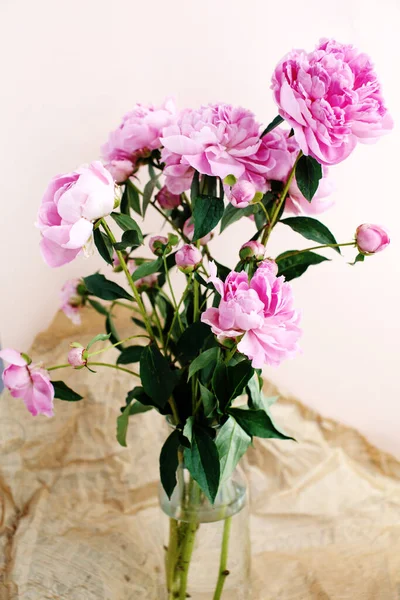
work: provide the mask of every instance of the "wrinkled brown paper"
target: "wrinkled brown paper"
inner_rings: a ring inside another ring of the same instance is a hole
[[[136,382],[131,376],[99,367],[97,372],[64,370],[53,373],[53,379],[63,379],[86,398],[74,404],[55,400],[56,416],[32,418],[21,402],[4,393],[0,401],[0,600],[156,600],[158,574],[162,564],[157,495],[159,450],[164,437],[163,419],[153,411],[131,418],[128,436],[128,449],[121,448],[115,440],[116,419],[127,392]],[[357,432],[319,416],[292,398],[281,398],[273,409],[276,420],[299,441],[257,441],[244,460],[251,491],[254,600],[400,600],[400,464],[392,457],[374,448]],[[70,341],[86,342],[103,329],[103,318],[87,310],[80,328],[70,325],[62,314],[58,315],[48,331],[38,336],[31,351],[34,360],[43,360],[46,365],[65,362]],[[113,360],[114,349],[97,357],[103,361]],[[128,323],[120,321],[121,331]]]

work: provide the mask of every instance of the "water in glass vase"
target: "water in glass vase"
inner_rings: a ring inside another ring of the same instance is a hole
[[[185,467],[181,465],[178,469],[177,475],[178,483],[170,500],[160,487],[160,502],[162,513],[165,559],[165,577],[161,584],[159,597],[165,600],[185,600],[189,597],[193,600],[248,600],[250,596],[250,551],[249,520],[246,482],[240,470],[236,469],[229,479],[221,483],[215,502],[212,505],[202,492]]]

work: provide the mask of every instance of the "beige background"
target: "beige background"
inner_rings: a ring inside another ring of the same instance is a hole
[[[66,268],[52,271],[43,264],[37,248],[39,233],[32,227],[40,199],[49,177],[97,157],[99,147],[119,119],[136,102],[161,101],[166,94],[174,94],[180,107],[218,100],[241,104],[255,111],[259,119],[268,123],[276,114],[268,84],[275,64],[291,47],[312,48],[320,36],[334,36],[342,42],[352,42],[372,55],[384,87],[386,100],[396,121],[400,121],[398,66],[400,62],[398,35],[400,24],[400,6],[397,0],[370,1],[338,0],[334,3],[322,3],[318,0],[273,2],[229,0],[146,2],[128,0],[10,1],[0,1],[0,45],[2,88],[0,100],[1,230],[0,242],[1,262],[0,334],[3,344],[26,349],[36,333],[50,322],[58,306],[59,289],[66,278],[95,271],[99,264],[96,259],[79,259]],[[336,205],[324,218],[340,241],[348,241],[359,223],[369,221],[390,225],[393,240],[390,250],[352,269],[340,258],[316,268],[294,284],[297,302],[303,313],[303,355],[275,370],[268,371],[268,377],[322,413],[356,426],[377,444],[400,455],[398,374],[400,325],[398,314],[400,299],[399,256],[398,135],[396,131],[373,147],[359,147],[345,163],[331,170],[337,184]],[[242,224],[214,244],[214,255],[233,266],[238,242],[246,241],[251,228],[249,223],[246,232]],[[283,226],[276,230],[271,246],[271,254],[299,244]]]

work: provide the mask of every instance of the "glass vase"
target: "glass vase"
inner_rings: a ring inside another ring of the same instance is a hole
[[[179,452],[180,462],[177,472],[177,484],[170,500],[160,484],[160,503],[162,515],[163,544],[165,555],[165,576],[161,582],[159,597],[165,600],[185,600],[189,597],[193,600],[248,600],[250,596],[250,562],[251,558],[247,485],[242,470],[237,467],[230,477],[221,483],[214,503],[210,502],[190,475],[184,463],[183,452]]]

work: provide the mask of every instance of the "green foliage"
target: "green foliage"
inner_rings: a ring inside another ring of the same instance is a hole
[[[122,236],[121,241],[114,244],[114,249],[121,251],[127,248],[135,248],[139,247],[142,243],[140,240],[140,236],[136,230],[129,230],[124,232]]]
[[[280,222],[291,227],[291,229],[300,234],[307,239],[323,244],[337,244],[336,239],[327,227],[319,221],[313,218],[300,216],[302,217],[292,217],[281,220]],[[340,254],[341,252],[339,247],[332,248]]]
[[[212,380],[212,384],[215,395],[218,400],[220,410],[224,412],[235,398],[242,394],[246,386],[255,371],[248,360],[244,360],[233,366],[227,366],[224,361],[220,358],[215,368]]]
[[[365,258],[365,255],[361,253],[359,253],[356,257],[353,263],[348,263],[352,266],[359,262],[364,262]]]
[[[141,230],[137,222],[128,215],[122,213],[112,212],[111,216],[117,224],[124,232],[131,231],[135,231],[138,236],[140,244],[144,243],[143,242],[143,235]]]
[[[94,300],[89,298],[88,301],[89,303],[98,313],[103,315],[106,316],[108,315],[108,311],[107,308],[100,303]]]
[[[83,278],[84,282],[89,293],[104,300],[113,300],[122,299],[133,300],[132,296],[122,287],[112,281],[108,280],[101,273],[96,273],[94,274]]]
[[[201,353],[189,366],[188,379],[190,379],[193,375],[207,366],[211,364],[215,364],[219,354],[219,347],[213,347]]]
[[[144,413],[153,409],[153,406],[149,405],[145,405],[138,401],[136,401],[136,402],[132,404],[130,408],[129,415],[132,416],[138,414]]]
[[[297,164],[295,174],[297,184],[302,195],[310,202],[311,202],[318,188],[320,179],[322,178],[322,167],[313,157],[302,155]]]
[[[169,436],[163,446],[160,455],[159,468],[160,466],[160,476],[163,487],[168,497],[170,499],[177,482],[176,477],[176,472],[179,463],[178,458],[178,451],[180,444],[180,435],[178,430],[174,430]]]
[[[111,313],[107,315],[105,323],[105,327],[107,332],[110,336],[110,341],[112,344],[116,344],[120,342],[120,339],[118,333],[114,324],[114,321],[112,316]],[[120,344],[115,348],[121,353],[124,349],[124,345]]]
[[[119,356],[117,360],[117,364],[128,364],[135,363],[140,361],[144,346],[129,346],[122,351]]]
[[[138,192],[133,183],[128,179],[125,183],[125,188],[123,196],[121,202],[121,212],[126,212],[122,210],[123,203],[124,205],[126,201],[127,205],[134,210],[137,214],[141,215],[140,200]]]
[[[195,423],[192,433],[192,440],[190,448],[185,448],[184,452],[185,462],[188,469],[193,478],[198,484],[211,503],[213,503],[218,490],[220,478],[220,464],[218,451],[215,442],[211,437],[209,431]]]
[[[210,419],[214,417],[217,406],[217,401],[215,395],[205,386],[199,381],[200,395],[204,411],[204,415],[206,419]]]
[[[102,233],[98,227],[94,231],[93,235],[95,244],[98,251],[101,257],[109,264],[113,264],[113,248],[111,242],[106,234]]]
[[[144,391],[154,402],[157,407],[164,408],[168,401],[177,382],[177,374],[171,370],[168,362],[155,344],[151,344],[143,348],[140,360],[140,375]]]
[[[225,209],[221,220],[220,233],[222,233],[227,227],[240,219],[245,216],[249,216],[260,210],[257,204],[247,206],[246,208],[237,208],[230,203],[228,203]]]
[[[221,219],[224,212],[224,203],[222,199],[215,196],[198,195],[196,198],[193,210],[193,214],[195,229],[194,228],[193,243],[206,235],[214,229]]]
[[[152,177],[152,173],[149,168],[149,172],[151,179],[147,183],[144,188],[143,193],[142,214],[144,219],[149,204],[150,204],[154,191],[157,186],[160,175]]]
[[[55,397],[61,400],[73,402],[81,400],[84,397],[75,392],[62,381],[50,381],[54,389],[54,393]]]
[[[327,258],[314,252],[289,251],[277,256],[276,261],[279,267],[278,276],[283,275],[287,282],[302,275],[307,270],[309,266],[316,265],[328,260]],[[297,255],[293,253],[298,252]]]
[[[234,407],[228,409],[228,413],[232,416],[243,430],[249,434],[247,435],[263,438],[292,439],[291,437],[287,436],[276,428],[270,417],[265,410],[258,409],[238,408],[232,408]]]
[[[87,350],[89,350],[92,345],[99,341],[104,341],[109,340],[110,336],[110,334],[97,334],[96,336],[89,341],[86,347]]]
[[[177,343],[176,355],[182,364],[185,364],[194,359],[198,354],[208,339],[214,338],[209,326],[204,323],[197,321],[190,325],[182,334]]]
[[[273,120],[266,128],[262,133],[260,137],[262,138],[263,137],[282,123],[285,120],[279,115],[277,115]]]
[[[145,262],[142,264],[133,272],[132,277],[133,281],[136,281],[141,278],[161,271],[163,267],[163,261],[160,257],[155,260],[149,262]]]
[[[223,425],[216,439],[216,444],[219,456],[220,464],[220,475],[221,481],[228,479],[231,475],[239,461],[246,451],[251,443],[251,438],[238,423],[234,418],[229,417]]]

